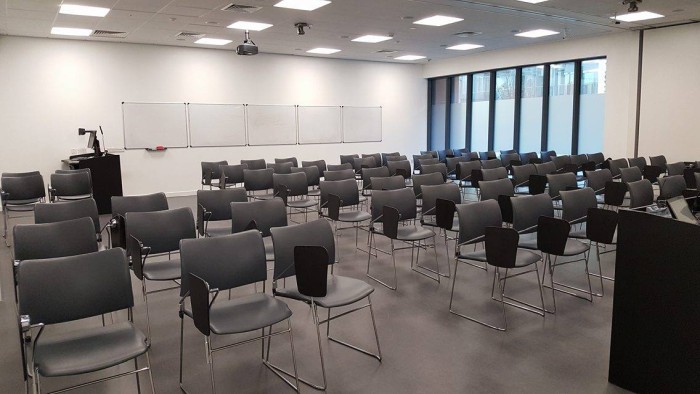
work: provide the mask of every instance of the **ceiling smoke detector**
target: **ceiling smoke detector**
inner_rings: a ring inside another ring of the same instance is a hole
[[[625,5],[629,5],[628,12],[636,12],[639,10],[638,5],[638,3],[642,3],[643,0],[623,0],[622,4]]]
[[[305,35],[305,28],[309,28],[312,26],[304,22],[298,22],[300,23],[295,23],[294,26],[296,29],[298,35]]]

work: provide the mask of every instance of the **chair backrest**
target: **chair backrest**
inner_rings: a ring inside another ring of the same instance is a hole
[[[196,238],[194,218],[191,209],[186,207],[172,210],[149,212],[128,212],[126,215],[126,223],[127,239],[131,236],[142,242],[144,246],[151,248],[149,253],[154,254],[178,251],[181,239]]]
[[[622,182],[607,181],[605,184],[604,193],[604,201],[606,205],[619,206],[623,204],[625,196],[628,190],[627,184]]]
[[[387,167],[389,170],[390,176],[397,175],[397,171],[400,169],[405,179],[411,178],[411,166],[409,160],[396,160],[398,161],[388,160],[387,163]],[[393,158],[392,156],[388,158]]]
[[[424,168],[422,167],[431,165],[440,164],[439,159],[435,158],[430,158],[426,159],[420,159],[418,160],[419,164],[418,170],[419,169],[422,174],[424,170]]]
[[[274,187],[273,178],[274,170],[270,168],[264,169],[244,169],[244,186],[247,191],[256,191],[272,189]]]
[[[620,168],[621,180],[626,183],[638,181],[642,179],[642,174],[641,170],[637,167],[630,167],[628,168]]]
[[[495,151],[487,151],[483,152],[479,152],[479,157],[482,161],[493,160],[497,159],[497,157]]]
[[[395,175],[396,176],[378,177],[371,177],[370,180],[372,190],[394,190],[406,188],[405,180],[403,176]]]
[[[275,158],[275,163],[285,163],[289,162],[293,164],[292,167],[298,167],[298,162],[296,157],[291,157],[287,158],[280,158],[282,159]]]
[[[327,283],[329,254],[325,247],[321,246],[306,246],[298,245],[294,247],[294,264],[296,275],[297,288],[300,294],[310,297],[320,298],[327,296]]]
[[[479,160],[480,158],[479,153],[477,152],[462,152],[461,156],[469,158],[471,160]]]
[[[419,155],[413,155],[413,163],[414,171],[420,171],[421,163],[420,165],[420,160],[424,160],[433,159],[433,156],[428,154],[423,154]]]
[[[359,193],[356,182],[352,179],[344,179],[346,180],[330,181],[322,181],[320,184],[320,203],[322,207],[327,204],[329,193],[339,197],[342,203],[342,206],[351,206],[359,204]]]
[[[389,153],[381,153],[381,165],[382,165],[386,166],[388,161],[390,161],[389,158],[390,157],[394,157],[394,158],[398,157],[402,157],[401,156],[400,152],[391,152]],[[404,158],[405,160],[405,155]]]
[[[551,162],[552,161],[552,157],[555,157],[556,156],[556,152],[553,150],[549,150],[551,151],[541,151],[540,156],[541,159],[543,163]]]
[[[579,154],[577,155],[572,155],[570,156],[571,160],[571,164],[578,165],[576,166],[581,166],[589,161],[588,155],[584,154]]]
[[[594,190],[589,187],[577,190],[565,191],[560,191],[562,203],[562,218],[568,222],[573,224],[585,221],[589,208],[597,208],[597,201]]]
[[[537,231],[537,248],[544,253],[559,256],[564,254],[571,226],[568,222],[562,219],[552,217],[542,216],[538,218]]]
[[[51,185],[54,195],[59,197],[64,196],[73,196],[88,195],[92,194],[92,187],[90,174],[83,172],[75,172],[77,173],[63,174],[51,174],[50,179]]]
[[[443,180],[444,182],[447,178],[448,171],[446,165],[443,163],[438,163],[436,164],[422,164],[421,167],[421,173],[423,174],[438,173],[442,174]]]
[[[537,175],[537,169],[534,164],[524,164],[519,166],[512,166],[513,177],[513,181],[516,186],[525,184],[528,182],[531,175]]]
[[[577,188],[577,182],[576,175],[572,173],[562,173],[560,174],[547,174],[547,180],[549,187],[549,196],[556,199],[560,197],[560,192],[566,190],[569,188]]]
[[[513,153],[509,153],[501,154],[501,165],[505,167],[510,166],[512,161],[521,161],[521,157],[518,153],[512,152]]]
[[[276,190],[280,185],[284,185],[288,190],[288,196],[304,196],[308,194],[308,184],[305,173],[301,172],[285,174],[273,174],[273,185]]]
[[[253,230],[248,230],[240,233],[210,238],[185,239],[180,242],[181,278],[180,295],[185,296],[190,290],[189,274],[193,274],[205,280],[212,288],[216,288],[221,291],[259,282],[265,281],[267,277],[266,258],[264,245],[260,232]]]
[[[382,157],[380,153],[373,153],[369,154],[362,154],[361,157],[362,159],[371,157],[374,159],[374,163],[373,167],[378,167],[382,166]]]
[[[472,243],[483,241],[482,237],[484,236],[486,227],[493,226],[498,227],[502,226],[502,220],[501,211],[498,202],[494,200],[488,200],[467,204],[460,204],[456,206],[459,222],[459,243],[463,243],[469,241]]]
[[[587,180],[587,186],[593,189],[597,193],[601,193],[604,191],[606,183],[612,181],[613,179],[612,175],[609,169],[599,169],[601,170],[589,171],[585,171],[585,176]]]
[[[448,173],[455,173],[457,168],[457,165],[461,162],[467,162],[470,160],[466,157],[461,156],[457,156],[453,157],[447,157],[445,163]]]
[[[664,155],[659,155],[661,156],[651,156],[650,159],[650,163],[651,165],[659,167],[665,172],[667,168],[667,161]]]
[[[384,165],[388,165],[389,162],[396,161],[408,161],[407,156],[403,155],[397,155],[395,156],[386,156],[385,159],[386,159],[386,163],[384,163]]]
[[[447,149],[443,150],[439,150],[437,151],[438,155],[438,158],[440,162],[444,163],[446,159],[448,156],[452,156],[452,152],[450,149]]]
[[[618,223],[618,212],[614,210],[595,208],[589,208],[587,213],[586,236],[590,241],[606,244],[610,244],[613,242]]]
[[[448,230],[453,230],[454,222],[454,218],[456,211],[456,205],[457,205],[454,201],[445,199],[437,198],[435,205],[435,221],[437,226],[443,229]]]
[[[95,229],[93,219],[86,217],[50,223],[34,224],[17,224],[13,229],[13,248],[15,260],[45,259],[77,255],[98,251],[98,246],[95,234]]]
[[[420,154],[423,155],[428,155],[432,157],[437,159],[439,156],[438,157],[438,152],[434,150],[430,151],[420,151]]]
[[[686,166],[684,162],[677,162],[675,163],[671,163],[666,165],[667,170],[669,176],[678,175],[683,175],[684,169],[685,171]]]
[[[220,186],[224,187],[228,183],[233,184],[244,183],[243,169],[247,169],[247,165],[243,164],[237,165],[220,165],[221,175],[220,179],[224,182],[220,182]]]
[[[325,171],[324,179],[328,181],[333,181],[351,179],[355,179],[355,175],[354,170],[350,169],[344,169],[342,170],[336,170],[338,171],[329,170]]]
[[[646,206],[653,204],[654,198],[653,188],[651,182],[645,179],[639,181],[627,183],[628,188],[630,196],[630,208],[636,208]]]
[[[514,189],[512,181],[507,178],[503,178],[505,179],[500,179],[488,181],[480,181],[479,186],[481,190],[481,201],[493,199],[496,200],[502,195],[512,197],[514,196]]]
[[[549,161],[550,162],[546,162],[539,164],[535,164],[536,170],[538,175],[545,175],[554,173],[557,169],[556,166],[553,162]]]
[[[373,191],[371,202],[371,209],[372,219],[378,222],[382,222],[381,216],[384,206],[390,206],[398,210],[401,216],[401,220],[416,219],[416,201],[414,193],[409,188],[402,188],[404,189],[392,190],[377,190]]]
[[[458,179],[461,180],[467,179],[471,177],[472,171],[481,169],[481,162],[477,160],[473,160],[475,161],[459,162],[457,165],[456,174]]]
[[[343,164],[349,164],[352,166],[354,166],[354,160],[355,158],[359,158],[359,155],[357,154],[353,154],[349,155],[340,155],[340,163]]]
[[[494,169],[498,168],[503,167],[503,166],[500,160],[496,159],[491,159],[487,160],[481,160],[481,167],[484,169]]]
[[[0,180],[0,188],[6,195],[3,200],[11,203],[14,201],[37,200],[46,197],[46,190],[43,178],[39,172],[32,172],[30,173],[4,173]]]
[[[268,168],[272,169],[275,174],[290,174],[291,172],[291,168],[295,165],[291,162],[283,162],[281,163],[267,163],[267,168]]]
[[[536,231],[535,225],[537,225],[539,216],[554,217],[554,208],[551,200],[549,196],[545,194],[537,194],[539,195],[525,196],[510,199],[513,211],[513,228],[519,232],[530,233]]]
[[[490,226],[485,229],[485,250],[487,263],[493,266],[503,268],[514,268],[516,263],[517,254],[519,239],[519,235],[517,231],[511,228],[497,227]]]
[[[620,159],[611,160],[609,161],[610,169],[611,172],[614,177],[619,177],[621,174],[621,168],[626,168],[630,167],[628,161],[624,158],[620,158]]]
[[[647,164],[646,159],[645,157],[639,157],[635,158],[629,158],[628,161],[630,167],[637,167],[640,171],[640,172],[644,170],[644,168]]]
[[[557,169],[557,170],[562,169],[563,169],[565,165],[570,164],[572,164],[571,156],[567,155],[563,155],[559,156],[556,156],[552,157],[552,161],[555,165]]]
[[[101,229],[98,210],[95,200],[91,198],[81,200],[60,202],[56,203],[40,203],[35,206],[34,215],[35,224],[51,223],[82,218],[87,217],[92,219],[94,226],[94,232],[99,234]]]
[[[207,185],[211,185],[211,179],[220,179],[222,174],[221,167],[222,166],[228,165],[228,162],[224,160],[225,161],[209,162],[205,161],[201,162],[202,184]]]
[[[455,204],[461,204],[461,194],[458,186],[454,183],[444,183],[446,184],[434,185],[421,185],[422,195],[422,214],[424,217],[429,215],[432,216],[436,215],[436,200],[441,199],[451,201]]]
[[[372,189],[371,179],[369,178],[376,177],[390,177],[390,172],[388,167],[380,166],[382,167],[364,168],[361,170],[362,182],[362,189]]]
[[[496,168],[487,169],[485,168],[481,170],[482,174],[482,179],[485,181],[489,181],[501,179],[507,179],[508,177],[507,169],[504,167],[500,167]]]
[[[598,153],[593,153],[588,155],[588,159],[598,165],[602,164],[605,160],[605,157],[603,153],[601,152],[596,152]]]
[[[249,160],[240,160],[240,164],[244,164],[246,165],[248,170],[259,170],[266,169],[266,161],[263,159],[253,159]]]
[[[238,233],[250,229],[249,224],[254,221],[258,230],[262,233],[263,237],[270,236],[272,227],[283,227],[288,225],[285,204],[281,198],[276,198],[269,200],[259,200],[247,202],[234,202],[230,204],[232,223],[232,233]]]
[[[128,308],[133,306],[133,294],[127,258],[123,249],[118,248],[75,256],[25,261],[19,266],[19,315],[29,315],[32,323],[43,323],[47,325],[66,322],[109,313]]]
[[[528,164],[535,164],[531,161],[534,159],[539,160],[539,157],[536,152],[527,152],[525,153],[521,153],[520,158],[521,156],[521,161],[523,165]]]
[[[318,168],[319,175],[320,177],[324,177],[324,172],[326,171],[327,167],[325,160],[317,160],[315,161],[302,161],[302,167],[309,167],[314,166]]]
[[[333,231],[329,222],[323,218],[310,222],[284,227],[277,227],[272,229],[272,236],[275,257],[273,278],[276,280],[296,275],[294,263],[294,248],[297,246],[320,246],[325,248],[327,252],[327,265],[335,263],[335,243]]]
[[[695,172],[694,175],[695,180],[696,184],[696,189],[700,189],[700,172]]]
[[[169,209],[167,198],[163,192],[145,195],[131,196],[111,196],[112,214],[115,215],[125,216],[127,212],[147,212],[167,210]]]
[[[318,186],[320,181],[320,175],[318,167],[314,166],[309,167],[292,167],[291,170],[292,173],[304,173],[306,177],[307,182],[307,186]],[[274,182],[274,176],[273,178],[273,184]]]
[[[353,164],[348,163],[344,163],[342,164],[337,164],[339,165],[333,164],[329,164],[327,167],[327,171],[335,171],[348,170],[352,170],[354,169]]]
[[[231,215],[230,202],[247,202],[247,197],[246,190],[242,188],[230,188],[232,189],[210,190],[197,190],[197,204],[202,206],[207,212],[210,212],[209,220],[214,221],[231,219]]]
[[[686,190],[687,186],[686,181],[684,177],[680,175],[674,175],[661,178],[658,179],[660,192],[659,195],[659,199],[666,200],[675,197],[683,195],[683,191]]]
[[[443,184],[444,180],[441,173],[431,173],[427,174],[413,175],[413,190],[416,198],[420,198],[422,192],[421,187],[423,185],[436,185]]]

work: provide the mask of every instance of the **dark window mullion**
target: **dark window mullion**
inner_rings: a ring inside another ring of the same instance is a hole
[[[453,76],[446,79],[446,95],[445,118],[445,128],[444,132],[445,138],[445,143],[443,149],[447,149],[451,148],[450,144],[451,122],[451,107],[453,100]]]
[[[472,115],[473,93],[473,74],[467,74],[467,108],[466,112],[465,143],[465,147],[468,151],[472,151],[471,141],[472,137]]]
[[[514,116],[514,124],[513,149],[520,151],[520,137],[521,115],[522,91],[522,68],[516,68],[515,87]]]
[[[427,142],[426,144],[427,150],[432,150],[431,142],[432,138],[431,137],[434,130],[432,130],[432,109],[434,101],[433,100],[433,88],[435,83],[435,79],[428,79],[428,90],[427,95],[428,95],[427,118]]]
[[[582,73],[582,62],[576,60],[574,70],[574,78],[573,101],[572,131],[572,139],[571,154],[578,154],[579,137],[580,129],[580,111],[581,95]]]
[[[490,85],[489,94],[489,106],[488,141],[488,151],[494,150],[495,124],[495,117],[496,113],[495,109],[496,89],[496,71],[494,70],[490,72],[489,85]]]
[[[549,127],[549,110],[550,88],[550,64],[545,64],[544,68],[543,83],[542,110],[542,123],[541,146],[541,151],[545,151],[547,150]]]

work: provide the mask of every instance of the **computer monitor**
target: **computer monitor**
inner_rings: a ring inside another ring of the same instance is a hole
[[[693,214],[687,202],[683,196],[679,196],[667,200],[667,204],[675,218],[680,221],[697,225],[698,221]]]

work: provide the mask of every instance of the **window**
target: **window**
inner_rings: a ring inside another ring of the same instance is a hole
[[[464,75],[452,78],[452,99],[450,111],[450,135],[449,148],[462,149],[466,147],[466,130],[467,108],[467,97],[469,92],[468,87],[468,75]]]
[[[444,150],[446,145],[445,136],[446,119],[447,93],[447,78],[441,78],[433,81],[431,88],[432,103],[431,108],[431,130],[433,131],[430,135],[430,150]]]
[[[572,143],[574,100],[573,96],[574,92],[574,84],[575,64],[571,62],[567,63],[552,64],[550,67],[550,88],[548,129],[547,150],[554,150],[559,155],[571,154]]]
[[[595,59],[581,62],[581,85],[579,130],[578,151],[581,153],[592,153],[601,152],[603,148],[604,116],[605,104],[606,81],[606,59]]]
[[[472,126],[471,151],[484,151],[488,150],[489,109],[490,107],[490,73],[484,73],[474,74],[473,78],[472,95]]]
[[[520,144],[518,150],[523,153],[530,152],[539,152],[541,149],[542,127],[542,113],[544,74],[544,66],[526,67],[522,69],[522,82],[520,124]]]
[[[493,149],[497,151],[502,150],[510,150],[514,148],[514,126],[515,104],[515,90],[516,69],[496,71],[495,117],[494,120],[494,138]]]

